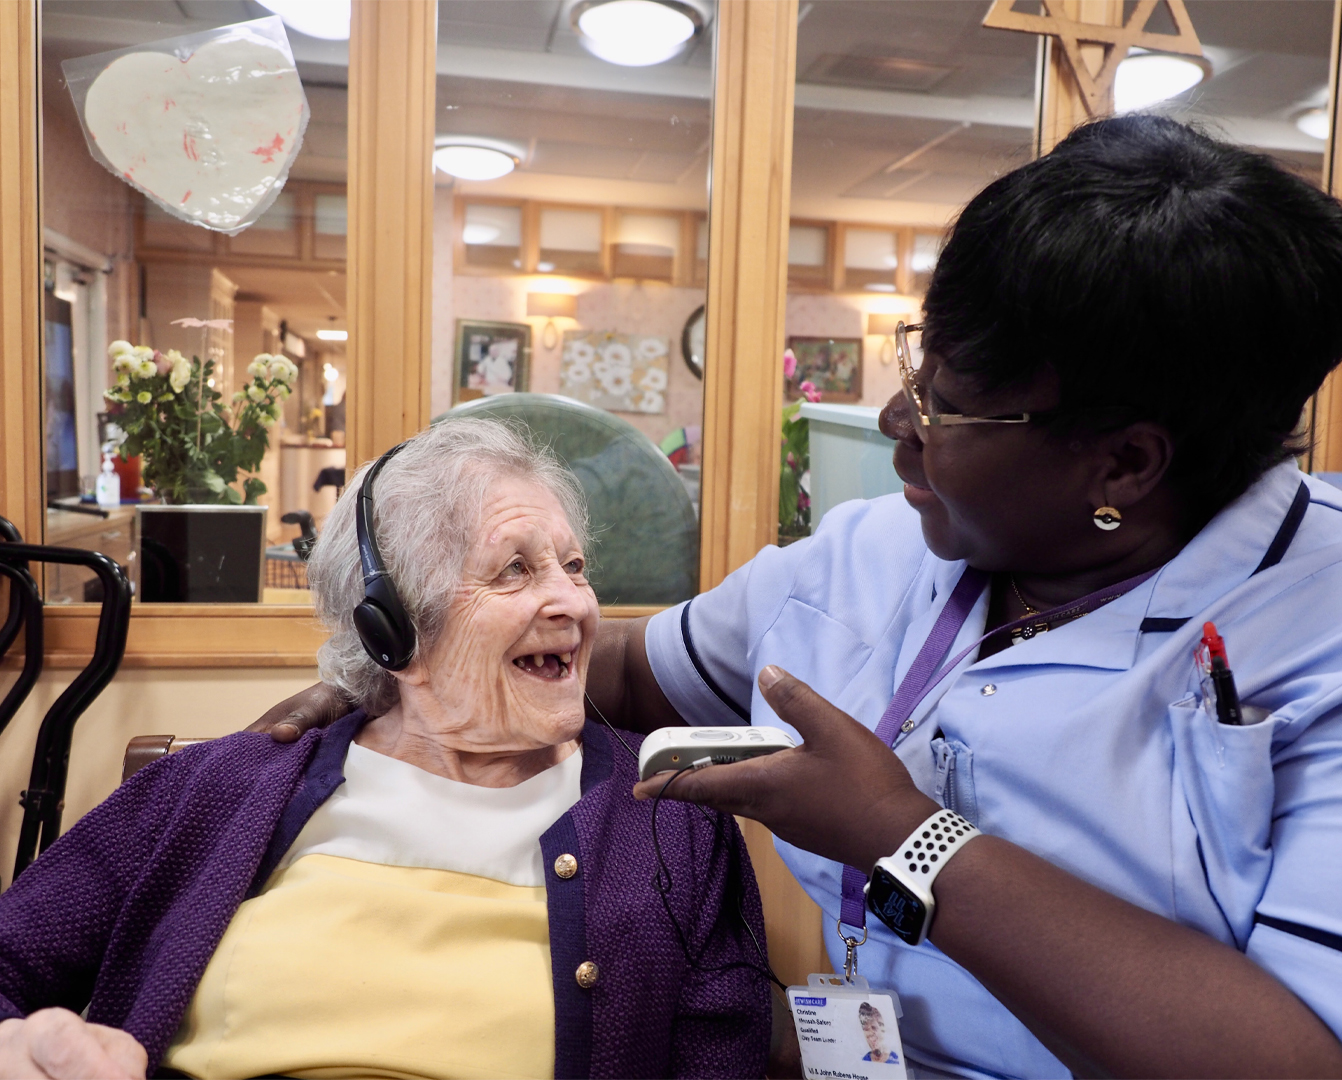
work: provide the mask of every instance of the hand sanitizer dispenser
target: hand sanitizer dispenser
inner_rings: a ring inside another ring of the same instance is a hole
[[[119,506],[121,501],[120,478],[114,468],[112,456],[115,451],[110,444],[103,446],[102,466],[96,482],[96,500],[99,506],[106,508]]]

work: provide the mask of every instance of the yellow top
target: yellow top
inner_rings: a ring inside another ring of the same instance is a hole
[[[273,878],[264,892],[240,907],[205,972],[164,1064],[194,1077],[439,1077],[444,1078],[551,1077],[554,1069],[554,1016],[545,889],[522,887],[450,871],[386,866],[319,854],[299,859]]]
[[[241,1077],[540,1078],[553,1076],[555,1027],[546,900],[538,838],[579,796],[580,754],[513,789],[480,789],[450,781],[354,745],[346,759],[346,783],[316,812],[260,895],[241,904],[211,959],[163,1064],[194,1077]]]

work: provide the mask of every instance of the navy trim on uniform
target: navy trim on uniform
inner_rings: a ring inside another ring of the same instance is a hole
[[[601,991],[600,985],[585,989],[577,983],[576,973],[580,965],[589,959],[585,923],[585,870],[587,856],[581,849],[571,809],[545,832],[540,839],[544,860],[555,1015],[555,1052],[554,1077],[558,1079],[590,1077],[593,1040],[593,995]],[[555,871],[555,860],[565,853],[577,858],[578,870],[570,879],[561,879]],[[588,772],[590,745],[597,740],[587,739],[584,745],[583,774]]]
[[[703,665],[692,641],[689,626],[689,616],[690,604],[688,601],[682,610],[681,625],[682,637],[690,660],[699,676],[713,693],[748,725],[752,721],[749,711],[741,707],[722,690]]]
[[[1143,619],[1139,627],[1139,633],[1153,633],[1172,632],[1180,629],[1191,619],[1187,617],[1175,618],[1159,617],[1148,617]]]
[[[1254,922],[1325,946],[1338,951],[1342,951],[1342,935],[1277,918],[1256,913]]]
[[[1284,556],[1297,532],[1310,502],[1310,494],[1307,484],[1302,481],[1280,526],[1261,561],[1253,572],[1253,576],[1278,564]],[[1189,621],[1190,617],[1148,617],[1143,620],[1138,628],[1141,633],[1157,633],[1178,631]]]
[[[1299,527],[1310,501],[1310,494],[1307,484],[1302,481],[1281,526],[1260,563],[1254,571],[1254,575],[1278,564],[1285,554]]]

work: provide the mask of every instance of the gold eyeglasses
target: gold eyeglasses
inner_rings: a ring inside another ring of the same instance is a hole
[[[915,381],[915,372],[907,339],[909,332],[922,332],[922,324],[907,325],[901,320],[894,331],[895,346],[902,386],[910,407],[911,414],[918,422],[913,429],[920,439],[925,439],[925,431],[932,426],[946,426],[976,424],[1028,424],[1031,420],[1031,414],[1027,412],[988,417],[980,417],[949,413],[940,413],[924,404]]]

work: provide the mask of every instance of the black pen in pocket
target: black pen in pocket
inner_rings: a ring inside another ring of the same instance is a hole
[[[1220,723],[1239,726],[1243,724],[1243,716],[1238,691],[1227,659],[1225,644],[1211,621],[1204,623],[1204,634],[1197,652],[1197,660],[1203,675],[1204,694],[1209,695],[1214,704],[1215,716]]]

